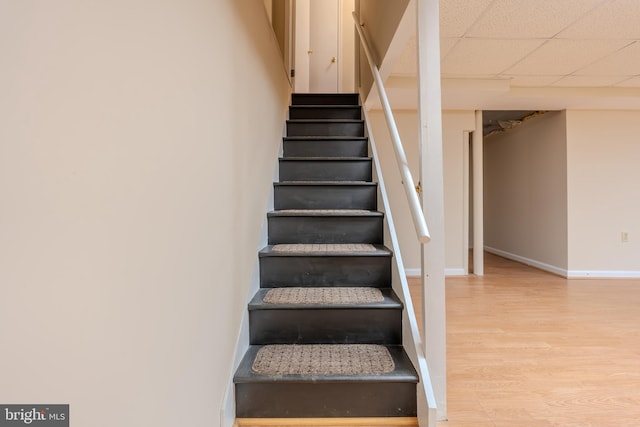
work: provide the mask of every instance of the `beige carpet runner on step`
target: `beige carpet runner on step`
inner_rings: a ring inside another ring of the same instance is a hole
[[[294,287],[290,288],[277,288],[269,290],[263,300],[265,303],[276,304],[361,304],[381,302],[385,300],[380,290],[376,288],[361,287],[333,287],[309,288]]]
[[[284,253],[291,252],[375,252],[376,250],[375,246],[368,244],[278,244],[273,246],[272,251]]]
[[[395,368],[393,360],[386,347],[379,345],[366,344],[314,345],[267,345],[259,350],[252,367],[254,372],[264,375],[351,375],[382,374],[392,372]]]

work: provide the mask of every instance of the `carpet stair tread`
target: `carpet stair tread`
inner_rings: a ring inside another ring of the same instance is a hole
[[[237,370],[234,380],[235,383],[253,383],[257,382],[266,383],[274,382],[313,383],[321,383],[376,382],[399,382],[418,383],[418,377],[417,373],[410,361],[401,345],[382,346],[388,350],[394,365],[392,372],[377,374],[364,374],[360,373],[348,374],[282,374],[272,375],[259,373],[252,369],[259,350],[266,346],[260,345],[251,345],[247,351]],[[333,346],[336,344],[319,344],[314,346],[321,348],[324,346]]]
[[[320,249],[311,251],[300,248],[299,250],[282,252],[274,251],[274,245],[268,245],[259,251],[259,257],[281,257],[294,256],[325,257],[329,256],[334,257],[364,256],[377,257],[388,257],[392,255],[392,251],[383,245],[378,244],[370,245],[373,246],[373,250],[332,250],[331,247],[337,245],[326,245],[320,244],[320,246],[326,246],[326,249]]]
[[[392,289],[385,289],[373,288],[381,293],[382,297],[382,301],[374,302],[335,303],[328,303],[324,302],[320,303],[268,303],[263,301],[269,292],[279,288],[273,288],[269,289],[263,288],[258,290],[249,304],[249,310],[256,310],[307,309],[333,309],[337,308],[342,309],[346,308],[355,309],[402,309],[403,305],[395,294]],[[344,288],[327,288],[331,290],[335,289],[339,290]],[[305,289],[320,289],[318,288],[302,288]]]

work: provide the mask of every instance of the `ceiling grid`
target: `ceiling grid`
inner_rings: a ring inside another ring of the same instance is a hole
[[[533,89],[554,90],[584,88],[588,90],[636,90],[640,93],[640,0],[440,0],[441,68],[441,74],[451,88],[457,80],[491,81],[503,92],[510,89],[520,94]],[[415,77],[417,73],[415,36],[396,62],[391,75],[391,87],[395,78]],[[468,88],[469,82],[462,85]]]

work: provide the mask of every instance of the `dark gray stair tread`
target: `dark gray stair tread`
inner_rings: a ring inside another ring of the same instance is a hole
[[[285,162],[311,161],[343,162],[355,161],[360,162],[370,162],[373,160],[369,157],[330,157],[326,156],[326,157],[282,157],[278,160]]]
[[[300,136],[296,137],[285,137],[283,140],[283,155],[287,158],[292,158],[314,156],[339,157],[345,156],[364,157],[369,157],[368,142],[368,137],[337,137],[325,136],[313,137]]]
[[[336,209],[330,210],[293,209],[295,210],[279,210],[267,213],[268,229],[268,244],[348,244],[383,243],[384,239],[383,213],[377,211]]]
[[[372,159],[368,157],[335,157],[283,157],[279,159],[279,175],[280,181],[324,181],[328,180],[341,181],[372,181]]]
[[[361,108],[359,105],[310,105],[291,105],[289,111],[289,119],[324,119],[333,118],[356,119],[362,119]]]
[[[264,295],[271,291],[278,292],[292,287],[285,286],[262,290],[249,306],[249,320],[250,344],[371,344],[398,345],[402,343],[402,310],[403,306],[397,298],[388,292],[382,294],[382,301],[376,302],[346,303],[338,304],[267,303],[263,302]],[[375,290],[390,291],[389,287],[379,288],[365,285],[361,286],[344,286],[367,291]],[[343,287],[325,286],[321,289],[334,290]],[[319,287],[300,287],[304,289],[316,289]]]
[[[286,181],[274,183],[274,206],[275,210],[286,209],[356,209],[377,210],[377,183],[369,181],[333,181],[313,180],[311,181]]]
[[[355,109],[359,110],[362,106],[355,104],[294,104],[289,107],[292,109],[334,109],[338,110]]]
[[[335,186],[339,187],[344,186],[377,186],[377,183],[373,182],[365,181],[283,181],[279,182],[274,182],[274,186]]]
[[[330,108],[341,109],[345,108],[348,109],[361,108],[361,106],[357,104],[294,104],[289,106],[292,108]]]
[[[285,141],[316,141],[320,143],[324,141],[363,141],[368,140],[368,137],[362,136],[286,136],[282,138]],[[355,121],[361,121],[360,119]]]
[[[290,210],[280,210],[272,211],[267,213],[267,217],[383,217],[384,215],[382,212],[350,209],[331,210],[331,209],[324,210],[304,209],[292,209]]]
[[[361,119],[288,119],[286,123],[300,123],[298,124],[307,123],[315,124],[334,123],[348,123],[346,124],[355,123],[360,124],[365,121]]]
[[[307,252],[303,251],[295,252],[277,252],[273,251],[273,245],[268,245],[259,251],[259,258],[268,257],[302,257],[300,256],[309,257],[343,257],[356,256],[360,257],[364,256],[377,257],[383,257],[392,256],[392,251],[383,245],[378,244],[374,244],[375,251],[339,251]]]
[[[360,119],[290,119],[286,121],[287,136],[356,136],[363,137],[365,131],[364,124],[364,120]]]
[[[293,93],[291,97],[291,105],[359,105],[359,93]]]
[[[299,374],[285,375],[265,375],[254,372],[251,368],[256,356],[262,345],[250,345],[236,372],[234,379],[234,383],[238,384],[247,383],[280,383],[284,382],[291,383],[362,383],[371,382],[375,383],[392,382],[396,383],[398,382],[417,383],[419,380],[417,373],[402,346],[398,345],[393,345],[385,346],[389,352],[394,362],[395,366],[394,371],[384,374],[334,375],[303,375]]]
[[[336,308],[343,309],[347,308],[350,309],[400,309],[404,306],[395,294],[392,289],[380,289],[385,301],[374,303],[342,304],[284,304],[266,303],[262,301],[266,295],[272,288],[261,288],[254,296],[249,304],[249,310],[268,310],[307,309],[311,310],[336,309]]]

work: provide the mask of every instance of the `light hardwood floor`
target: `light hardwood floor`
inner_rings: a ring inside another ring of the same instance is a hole
[[[542,427],[546,426],[579,427],[640,426],[640,279],[589,279],[569,280],[486,253],[485,276],[448,277],[446,281],[448,422],[440,422],[437,427]],[[418,295],[418,280],[410,279],[412,294]]]

